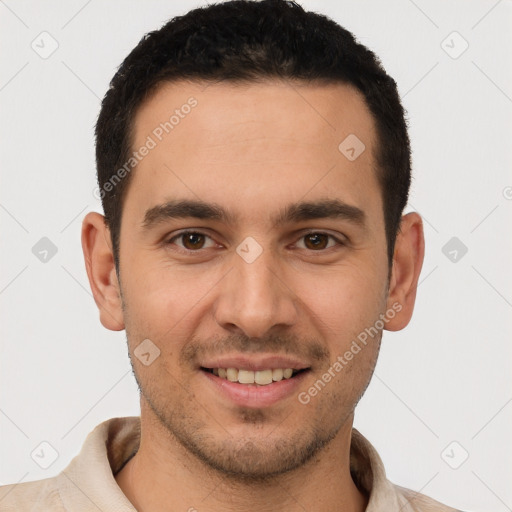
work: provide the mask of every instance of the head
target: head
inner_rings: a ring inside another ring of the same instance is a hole
[[[230,84],[256,82],[267,79],[287,79],[310,84],[345,84],[360,92],[373,117],[377,139],[374,151],[375,169],[381,189],[388,259],[391,266],[394,245],[404,207],[407,203],[411,177],[410,147],[404,110],[401,104],[395,81],[386,72],[373,52],[357,42],[352,34],[325,16],[305,11],[294,2],[278,0],[235,1],[193,10],[186,15],[173,19],[160,29],[146,35],[124,61],[114,77],[104,98],[96,127],[96,155],[99,192],[112,241],[116,266],[119,262],[120,231],[124,199],[139,159],[131,160],[134,152],[134,119],[143,102],[162,84],[179,80],[218,82]],[[254,19],[263,20],[258,25]]]
[[[290,471],[305,463],[334,439],[350,418],[373,373],[383,329],[401,330],[411,318],[423,255],[422,221],[416,213],[402,216],[410,186],[410,149],[405,118],[394,80],[386,73],[376,56],[330,19],[283,0],[235,1],[193,10],[145,36],[120,66],[104,99],[96,128],[98,182],[105,215],[89,214],[84,221],[82,240],[88,274],[103,325],[112,330],[126,329],[132,365],[141,391],[142,412],[190,453],[219,471],[254,478]],[[221,365],[263,371],[290,366],[300,371],[279,388],[293,390],[273,401],[247,395],[244,388],[238,399],[221,391],[226,382],[214,374]]]

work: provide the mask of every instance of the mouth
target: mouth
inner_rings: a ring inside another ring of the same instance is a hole
[[[267,386],[277,382],[296,378],[300,374],[307,372],[310,368],[293,369],[295,368],[269,368],[256,370],[228,367],[230,368],[214,368],[200,367],[202,371],[216,376],[224,380],[234,383],[257,386]]]
[[[314,370],[306,361],[288,354],[247,354],[235,353],[201,360],[197,368],[199,374],[203,377],[202,381],[206,393],[210,393],[210,399],[215,403],[224,404],[231,408],[233,405],[248,408],[265,408],[280,404],[290,404],[292,399],[304,385],[308,375]]]

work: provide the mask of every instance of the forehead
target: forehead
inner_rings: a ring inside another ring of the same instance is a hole
[[[138,158],[124,206],[138,210],[139,218],[146,209],[172,197],[206,199],[250,217],[302,198],[312,200],[316,197],[341,198],[346,203],[380,210],[380,194],[376,177],[373,154],[376,140],[373,118],[361,94],[352,87],[341,84],[329,85],[269,81],[249,84],[182,82],[165,83],[140,107],[134,120],[132,151],[145,154]]]

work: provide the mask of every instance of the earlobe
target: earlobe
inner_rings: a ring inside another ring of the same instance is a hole
[[[100,320],[104,327],[110,330],[117,331],[124,329],[124,323],[120,290],[116,272],[109,230],[105,223],[104,216],[95,212],[89,212],[83,220],[81,239],[86,269],[93,296],[100,313]]]
[[[399,331],[408,325],[413,313],[418,282],[424,258],[424,239],[422,219],[418,213],[412,212],[402,217],[400,229],[396,240],[387,303],[387,307],[397,312],[395,316],[387,321],[385,329],[391,331]]]

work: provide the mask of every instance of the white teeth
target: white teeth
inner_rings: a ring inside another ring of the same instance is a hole
[[[272,377],[273,381],[279,381],[283,379],[283,369],[275,369],[273,370],[272,371]]]
[[[229,368],[225,371],[227,371],[227,379],[232,382],[237,382],[238,380],[238,370],[234,368]]]
[[[237,382],[243,384],[249,384],[268,385],[272,383],[291,378],[293,374],[293,368],[279,369],[270,369],[254,371],[234,368],[213,368],[212,370],[213,374],[223,379],[227,379],[231,382]]]
[[[255,375],[254,371],[243,370],[239,370],[238,373],[238,382],[244,384],[253,384],[255,380]]]
[[[272,375],[272,370],[269,369],[267,370],[258,371],[254,372],[254,381],[258,384],[262,385],[266,385],[272,383],[273,380]]]

